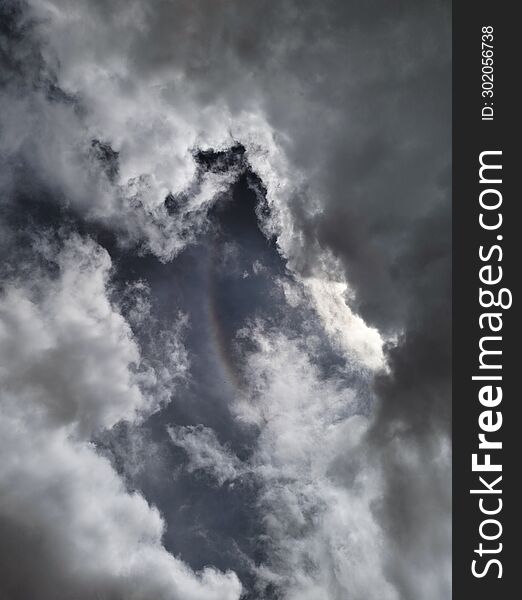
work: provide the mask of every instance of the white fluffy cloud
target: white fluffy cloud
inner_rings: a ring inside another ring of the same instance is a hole
[[[55,271],[50,273],[35,267],[30,281],[9,280],[0,298],[0,379],[2,418],[0,422],[0,521],[17,531],[11,538],[7,533],[0,543],[3,557],[2,590],[10,598],[107,598],[183,600],[236,600],[242,587],[233,573],[222,574],[208,567],[196,575],[182,562],[168,553],[161,543],[164,525],[161,515],[139,493],[129,493],[109,462],[98,454],[89,436],[122,420],[136,420],[144,412],[153,411],[163,395],[161,386],[165,384],[150,367],[142,368],[139,347],[127,322],[110,300],[109,277],[111,262],[108,253],[92,242],[74,236],[66,240],[55,261]],[[175,354],[169,362],[171,376],[183,354]],[[175,343],[166,349],[177,350]]]
[[[383,492],[379,463],[372,464],[365,438],[370,423],[362,414],[360,393],[339,380],[322,376],[314,363],[313,345],[258,327],[248,332],[249,339],[255,341],[256,349],[248,355],[246,363],[249,391],[235,401],[234,410],[239,421],[257,428],[259,432],[253,454],[247,462],[242,462],[228,449],[221,446],[209,428],[178,427],[170,431],[173,442],[187,452],[189,471],[204,470],[214,476],[218,484],[253,476],[261,488],[257,502],[263,521],[268,549],[268,561],[256,569],[261,581],[277,583],[286,600],[350,597],[355,600],[398,600],[400,595],[386,577],[386,560],[389,549],[387,537],[373,511]]]
[[[77,435],[87,438],[101,428],[109,428],[123,418],[132,419],[137,411],[147,408],[148,401],[138,386],[140,353],[130,328],[121,314],[114,309],[107,295],[108,280],[111,263],[108,253],[94,243],[84,242],[77,237],[67,240],[57,259],[58,277],[47,277],[36,272],[30,282],[13,282],[6,287],[2,300],[2,355],[4,400],[17,411],[22,398],[28,412],[30,406],[55,426],[73,427]]]
[[[348,285],[342,281],[331,281],[330,280],[313,277],[303,279],[303,282],[310,293],[313,305],[322,321],[326,332],[350,361],[361,361],[365,366],[376,370],[384,368],[385,362],[383,350],[383,341],[377,329],[368,326],[361,317],[353,313],[349,306]]]

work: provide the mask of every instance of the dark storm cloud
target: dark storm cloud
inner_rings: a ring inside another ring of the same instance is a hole
[[[411,576],[413,563],[423,571],[439,559],[448,573],[450,492],[447,452],[441,439],[448,438],[450,425],[451,327],[450,117],[450,47],[448,2],[390,4],[374,3],[331,3],[309,9],[289,5],[277,18],[268,9],[256,23],[265,35],[257,37],[243,50],[241,35],[249,28],[233,27],[234,15],[224,25],[227,52],[234,51],[237,59],[257,82],[270,77],[276,84],[261,96],[264,109],[275,130],[290,133],[287,151],[294,165],[313,174],[308,194],[321,194],[319,214],[309,212],[306,200],[296,199],[290,211],[308,240],[298,250],[296,261],[303,273],[313,269],[317,248],[327,248],[342,261],[348,280],[356,292],[356,309],[370,323],[399,336],[387,354],[391,373],[378,379],[377,390],[381,403],[369,441],[388,472],[388,492],[378,511],[404,559],[391,559],[390,574],[406,599],[417,597],[420,583]],[[223,72],[227,95],[250,97],[248,89],[238,89],[234,71],[238,64],[225,53],[205,53],[208,62],[197,60],[202,51],[200,46],[187,60],[197,73]],[[401,444],[419,457],[410,464],[401,453],[389,450]],[[433,598],[447,595],[448,578],[441,578],[443,583],[433,586]],[[425,482],[419,473],[422,464],[432,464],[432,476]],[[220,83],[203,77],[202,95],[207,84],[216,92]],[[204,26],[209,22],[196,12],[193,18]],[[219,45],[215,28],[208,43]],[[273,59],[258,62],[258,53]],[[250,90],[259,88],[250,82]]]
[[[399,551],[391,561],[391,571],[405,599],[416,598],[418,594],[418,583],[404,564],[416,564],[423,552],[429,561],[430,554],[445,556],[448,570],[450,565],[448,538],[450,534],[448,516],[451,512],[451,487],[443,440],[450,435],[451,421],[451,222],[448,207],[442,206],[418,224],[411,243],[396,268],[395,277],[403,292],[408,315],[397,345],[389,350],[388,357],[392,373],[377,380],[377,391],[382,399],[371,439],[388,473],[388,493],[381,507],[383,518]],[[412,448],[418,459],[410,463],[395,449],[401,445]],[[430,465],[426,474],[422,465]],[[439,594],[445,594],[443,586]],[[412,546],[411,539],[418,542]]]
[[[406,600],[441,600],[449,596],[450,250],[450,46],[448,1],[356,2],[110,1],[32,1],[27,3],[3,2],[0,56],[4,67],[0,149],[5,166],[0,181],[6,213],[4,243],[13,244],[5,286],[14,295],[13,272],[22,273],[15,295],[1,297],[10,335],[28,318],[62,362],[43,363],[20,352],[21,363],[35,361],[31,373],[41,390],[54,448],[34,434],[35,426],[26,414],[9,415],[24,422],[28,442],[6,438],[27,461],[28,489],[33,485],[32,451],[50,458],[44,484],[57,480],[66,529],[53,520],[45,502],[37,508],[33,524],[44,540],[34,585],[52,598],[49,581],[80,598],[89,593],[85,580],[71,575],[86,560],[100,597],[171,598],[236,598],[240,591],[235,577],[209,570],[200,579],[164,550],[163,543],[197,569],[210,565],[244,574],[252,597]],[[69,300],[87,324],[94,310],[98,327],[117,321],[115,367],[129,394],[129,405],[106,383],[103,335],[94,349],[87,331],[79,330],[77,353],[101,372],[99,388],[68,354],[67,316],[52,309],[56,297]],[[76,510],[91,493],[83,465],[91,465],[103,494],[91,503],[110,506],[107,519],[92,524],[101,544],[109,531],[118,559],[103,566],[84,547],[61,562],[63,549],[85,532]],[[76,445],[59,429],[66,418],[89,439],[95,436],[121,477],[91,448]],[[32,545],[24,530],[4,580],[8,599],[33,592],[19,587],[16,555]],[[30,492],[18,514],[13,491],[2,507],[7,541],[24,510],[31,512]],[[145,422],[134,420],[131,409],[158,395],[172,402]],[[160,374],[181,368],[189,356],[191,370],[176,398]],[[187,314],[187,332],[152,347],[150,332],[172,329]],[[157,504],[168,522],[164,539],[158,514],[125,490],[122,481]],[[374,374],[378,403],[369,431],[358,420],[375,406],[367,384]],[[128,546],[132,564],[145,563],[131,582],[119,576],[130,564],[119,551]],[[127,538],[115,517],[121,505],[128,506],[131,524]],[[54,465],[59,448],[75,468],[69,476]],[[151,307],[139,303],[138,282],[147,282]],[[153,530],[143,560],[138,541],[148,526]],[[74,292],[75,284],[97,299],[87,307]],[[57,230],[65,219],[67,227],[35,242],[35,229]],[[13,394],[29,395],[20,380],[7,382]],[[176,449],[167,444],[166,424],[176,427]],[[159,356],[174,350],[178,365],[162,365]],[[31,267],[38,264],[37,296],[29,283]],[[382,372],[381,334],[388,341],[385,351],[389,372]],[[78,398],[77,416],[70,417],[67,395]],[[42,375],[51,366],[61,387]],[[114,400],[105,409],[100,401],[105,392]],[[108,434],[102,428],[131,419]],[[142,364],[141,380],[134,382],[136,363]],[[345,543],[353,534],[363,541],[356,546]],[[222,519],[213,513],[216,504],[224,506]],[[66,371],[86,375],[70,381]],[[178,480],[161,481],[174,470]]]

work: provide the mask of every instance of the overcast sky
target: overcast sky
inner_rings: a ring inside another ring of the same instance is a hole
[[[2,253],[0,303],[0,600],[420,600],[449,600],[451,592],[450,354],[451,316],[451,52],[449,1],[313,0],[1,0],[0,5],[0,246]]]

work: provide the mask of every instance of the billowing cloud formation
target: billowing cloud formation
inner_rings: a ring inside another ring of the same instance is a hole
[[[368,598],[368,582],[372,582],[372,598],[395,599],[400,597],[386,578],[383,562],[385,558],[384,535],[371,509],[383,493],[379,462],[372,464],[363,440],[368,428],[368,420],[360,414],[358,391],[331,377],[324,381],[314,363],[314,350],[306,340],[292,340],[277,332],[265,332],[256,327],[249,332],[249,340],[255,340],[256,348],[249,356],[247,367],[251,393],[237,400],[234,410],[239,421],[259,429],[255,449],[247,462],[242,462],[218,441],[212,431],[205,428],[179,427],[170,430],[173,442],[184,449],[189,459],[187,468],[193,471],[204,470],[213,476],[220,485],[228,481],[247,484],[252,477],[260,487],[257,503],[265,526],[267,561],[257,572],[261,581],[272,583],[284,590],[283,598],[339,598],[348,596],[356,600]]]
[[[20,392],[25,399],[22,404],[41,408],[55,426],[73,425],[80,437],[85,438],[101,428],[109,428],[123,418],[132,419],[135,413],[146,408],[147,402],[138,385],[139,373],[133,374],[130,367],[139,363],[140,355],[130,329],[121,314],[114,311],[106,294],[111,259],[104,250],[92,243],[84,243],[78,237],[66,241],[65,247],[56,258],[59,277],[54,280],[33,275],[30,289],[17,287],[16,282],[6,286],[2,306],[2,319],[5,335],[3,342],[4,389]],[[18,396],[13,401],[14,407],[21,402]]]
[[[13,600],[33,595],[88,597],[233,598],[240,594],[240,583],[226,568],[249,573],[248,598],[372,598],[442,600],[449,596],[450,244],[449,200],[450,68],[449,4],[445,1],[367,2],[254,2],[163,0],[107,1],[33,0],[1,4],[0,189],[4,219],[0,244],[7,249],[2,296],[5,418],[6,492],[1,527],[11,552],[0,591]],[[219,572],[210,568],[197,575],[161,546],[190,557],[195,569],[220,562],[222,552],[194,554],[190,523],[179,535],[172,524],[190,519],[196,484],[201,508],[197,530],[217,547],[248,534],[215,520],[203,531],[217,494],[244,490],[229,501],[256,508],[247,518],[249,539]],[[162,450],[150,452],[145,470],[125,456],[124,448],[142,448],[145,439]],[[158,489],[147,484],[143,471],[185,473]],[[254,226],[240,213],[250,195],[258,200]],[[131,440],[119,440],[114,425],[128,421]],[[42,227],[55,233],[35,244],[34,230]],[[170,511],[165,523],[145,498]],[[184,347],[177,334],[180,324],[190,332]],[[212,486],[197,477],[210,472]],[[223,222],[227,205],[232,227]]]
[[[155,372],[140,369],[140,351],[126,321],[109,300],[108,277],[111,264],[107,253],[93,243],[76,237],[68,239],[56,258],[57,273],[52,277],[33,272],[30,283],[9,282],[0,299],[1,409],[0,521],[2,525],[2,595],[7,598],[103,598],[238,599],[241,585],[233,575],[222,575],[210,568],[197,575],[162,547],[163,519],[140,494],[129,494],[113,468],[88,441],[99,428],[108,428],[123,419],[134,420],[138,412],[154,410],[142,389],[151,388]]]

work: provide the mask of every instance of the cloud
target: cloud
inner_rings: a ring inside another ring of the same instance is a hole
[[[75,51],[82,43],[93,44],[100,49],[116,35],[104,28],[80,6],[61,11],[49,3],[36,3],[32,6],[17,4],[6,14],[3,38],[12,48],[10,57],[21,57],[9,64],[9,75],[1,89],[2,116],[0,122],[3,133],[0,151],[6,166],[1,182],[6,205],[25,194],[42,201],[48,195],[53,195],[53,202],[92,222],[103,224],[117,232],[119,243],[153,253],[163,260],[173,259],[207,225],[206,214],[215,199],[228,189],[238,175],[234,170],[224,173],[198,170],[193,154],[199,140],[201,116],[185,97],[179,110],[175,110],[163,97],[161,88],[151,83],[129,89],[133,72],[116,73],[118,60],[108,50],[97,63],[84,62]],[[213,126],[219,132],[215,136],[207,129],[205,144],[228,145],[232,139],[225,122],[218,117]],[[172,218],[165,203],[166,198],[181,195],[187,201],[180,203],[176,220]],[[74,54],[78,62],[71,76],[66,70]],[[68,36],[70,27],[78,27],[76,42]],[[31,172],[31,178],[19,177],[22,172]]]
[[[2,304],[2,318],[5,335],[2,346],[4,370],[3,382],[6,390],[12,389],[26,397],[24,404],[30,403],[45,413],[53,424],[61,426],[73,425],[80,437],[85,438],[101,428],[109,428],[123,418],[132,419],[138,411],[146,409],[148,403],[138,385],[140,374],[132,371],[139,366],[140,354],[130,328],[120,313],[114,310],[107,296],[108,279],[111,262],[107,252],[90,242],[84,243],[77,237],[65,241],[65,246],[58,256],[56,266],[61,275],[55,280],[38,276],[32,280],[30,286],[13,284],[6,286]]]
[[[291,337],[254,333],[258,351],[249,358],[250,387],[259,405],[245,397],[236,407],[258,445],[258,463],[238,464],[222,430],[218,439],[206,428],[172,428],[195,470],[213,470],[223,483],[250,468],[267,484],[259,501],[271,537],[271,562],[263,573],[292,594],[319,593],[332,598],[348,589],[359,595],[375,580],[380,598],[446,598],[449,593],[449,488],[451,239],[449,189],[451,68],[450,6],[448,2],[297,2],[115,1],[32,0],[27,3],[3,3],[1,25],[3,74],[0,112],[3,210],[18,217],[3,227],[4,245],[13,240],[23,215],[44,214],[51,229],[66,215],[78,229],[110,232],[119,247],[136,256],[151,254],[164,262],[173,261],[211,229],[212,210],[244,175],[245,162],[226,169],[203,168],[196,149],[245,147],[244,159],[265,187],[267,210],[258,215],[263,233],[274,240],[287,269],[286,294],[294,308],[314,308],[333,346],[347,361],[354,389],[315,370],[316,348],[296,346]],[[140,348],[131,328],[162,330],[150,320],[139,328],[141,308],[126,322],[107,297],[110,258],[98,247],[73,243],[54,262],[58,278],[38,275],[32,287],[26,271],[4,294],[8,341],[6,382],[25,396],[26,405],[6,396],[9,405],[39,407],[33,414],[65,438],[63,453],[73,452],[71,434],[84,451],[92,433],[166,404],[172,379],[188,375],[187,355],[172,338],[169,352],[185,367],[161,366],[162,336]],[[368,423],[361,420],[358,396],[373,376],[373,390],[363,394]],[[201,302],[200,290],[191,291],[188,307]],[[237,593],[234,578],[214,575]],[[342,545],[332,524],[335,520],[348,544]],[[342,411],[353,404],[358,407],[352,417]],[[368,486],[356,487],[367,472]],[[429,520],[418,506],[430,506]],[[282,304],[274,315],[287,314]],[[286,377],[275,361],[288,368]]]
[[[186,427],[170,431],[174,443],[186,451],[189,471],[205,470],[221,485],[228,481],[247,485],[252,477],[259,487],[256,503],[263,522],[266,560],[256,568],[260,586],[274,585],[284,599],[315,598],[396,599],[401,597],[386,578],[387,536],[373,512],[373,505],[378,502],[383,490],[383,480],[379,463],[372,464],[365,440],[370,424],[363,414],[364,391],[334,378],[324,378],[316,365],[317,357],[307,340],[290,339],[281,333],[265,330],[259,325],[248,331],[248,339],[254,341],[255,347],[245,358],[249,388],[234,404],[235,417],[246,426],[255,426],[258,432],[251,456],[242,462],[218,441],[213,431],[202,427]],[[352,476],[345,481],[347,469]]]
[[[220,486],[226,482],[234,480],[247,473],[238,458],[229,450],[221,445],[214,431],[208,427],[200,426],[177,426],[168,428],[169,435],[175,445],[183,448],[189,458],[187,468],[189,472],[201,471],[209,471],[217,481]]]
[[[384,368],[383,341],[377,329],[369,327],[360,316],[353,313],[348,306],[349,302],[347,286],[345,282],[339,282],[316,278],[305,278],[303,282],[310,292],[313,304],[324,325],[326,331],[340,347],[341,351],[346,352],[350,361],[359,360],[366,366],[376,370]]]
[[[98,453],[90,439],[93,434],[123,420],[135,422],[145,413],[150,413],[162,399],[161,381],[150,367],[142,371],[140,349],[127,322],[110,300],[109,276],[111,265],[108,253],[94,243],[76,236],[67,238],[44,272],[34,262],[31,280],[7,280],[0,301],[0,346],[2,368],[0,375],[2,413],[0,439],[2,462],[0,470],[0,516],[2,569],[1,576],[2,594],[10,599],[36,597],[43,599],[109,597],[219,600],[239,598],[241,586],[234,574],[223,574],[209,568],[196,575],[186,564],[169,554],[162,545],[164,522],[158,511],[138,493],[129,493],[110,463]],[[42,243],[44,255],[50,249]]]

